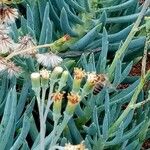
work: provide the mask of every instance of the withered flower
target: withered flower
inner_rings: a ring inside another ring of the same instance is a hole
[[[8,76],[11,78],[14,76],[18,76],[21,72],[22,71],[20,67],[16,66],[13,62],[9,62],[8,66],[7,67]]]
[[[0,36],[4,36],[5,34],[9,34],[9,33],[11,30],[7,25],[3,24],[0,23]]]
[[[25,36],[20,38],[19,41],[18,45],[16,49],[18,50],[16,51],[21,51],[26,49],[34,47],[36,44],[32,37],[28,35]],[[25,52],[21,54],[20,55],[26,58],[27,56],[27,58],[31,56],[34,56],[36,53],[36,49],[33,49],[27,52]]]
[[[18,17],[19,14],[18,13],[17,9],[8,7],[9,6],[3,5],[5,6],[0,6],[0,23],[3,23],[10,24],[14,22],[15,22],[15,21]]]
[[[5,35],[0,36],[0,52],[1,54],[5,54],[10,52],[14,50],[16,46],[16,42],[15,44],[14,42],[9,36],[5,34]]]
[[[56,55],[57,54],[49,53],[46,53],[42,54],[36,54],[36,56],[38,63],[44,66],[45,67],[51,68],[49,67],[53,68],[57,66],[62,62],[62,58]]]
[[[21,73],[21,68],[17,66],[11,61],[6,61],[5,58],[1,57],[0,58],[0,71],[3,72],[1,71],[6,72],[7,72],[9,78],[12,78],[14,76],[19,76],[17,75]]]

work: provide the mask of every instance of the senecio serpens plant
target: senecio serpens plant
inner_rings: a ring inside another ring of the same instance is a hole
[[[1,7],[0,10],[0,67],[1,78],[0,101],[0,150],[30,150],[42,150],[46,149],[53,150],[57,149],[64,150],[101,150],[105,149],[126,150],[140,150],[144,141],[150,137],[150,117],[149,104],[150,98],[148,90],[143,91],[145,83],[149,80],[150,74],[150,70],[146,71],[146,59],[149,47],[150,37],[150,9],[149,11],[150,0],[146,0],[141,6],[137,0],[120,1],[120,0],[54,0],[30,0],[18,1],[0,0]],[[141,73],[141,77],[135,78],[129,78],[129,73],[136,56],[143,56]],[[124,82],[130,86],[121,90],[118,86]],[[35,100],[37,101],[39,115],[35,106],[34,108]],[[40,118],[35,118],[38,114]],[[38,131],[38,126],[40,129],[40,134]]]

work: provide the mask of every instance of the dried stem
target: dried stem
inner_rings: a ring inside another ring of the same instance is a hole
[[[43,44],[45,45],[34,46],[30,48],[25,49],[21,51],[15,51],[6,57],[6,60],[9,60],[13,57],[17,55],[19,55],[30,51],[35,49],[44,48],[51,47],[52,44]]]

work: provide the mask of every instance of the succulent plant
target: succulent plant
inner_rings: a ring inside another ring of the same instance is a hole
[[[145,63],[147,52],[149,49],[149,26],[150,4],[149,0],[147,0],[142,4],[136,0],[90,0],[23,0],[24,1],[15,0],[10,2],[6,1],[0,1],[1,8],[0,21],[0,94],[0,150],[15,150],[19,149],[23,150],[54,149],[66,150],[71,148],[85,150],[83,149],[94,150],[113,149],[126,150],[131,149],[136,150],[141,149],[143,142],[150,137],[149,125],[150,121],[149,103],[150,99],[148,89],[144,89],[144,86],[149,79],[150,71],[145,71]],[[136,58],[144,55],[141,77],[131,77],[129,74]],[[129,84],[127,88],[118,88],[123,83]]]

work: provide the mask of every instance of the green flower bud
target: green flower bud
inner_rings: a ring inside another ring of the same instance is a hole
[[[65,85],[66,87],[66,83],[68,79],[69,74],[68,71],[64,71],[62,74],[61,78],[60,78],[58,91],[60,91]]]
[[[62,67],[55,67],[53,71],[52,72],[52,73],[50,77],[51,82],[52,81],[56,80],[61,73],[62,73],[63,69]]]
[[[67,106],[65,112],[69,115],[73,115],[74,111],[75,111],[76,107],[80,101],[80,96],[78,94],[74,93],[71,93],[67,96],[68,100]]]
[[[96,74],[95,73],[92,73],[88,74],[88,76],[86,84],[83,86],[82,92],[81,96],[82,94],[82,98],[90,93],[93,89],[97,81],[97,77],[98,78]]]
[[[73,92],[78,93],[80,90],[81,83],[83,78],[85,77],[85,73],[82,69],[76,68],[74,70],[74,77],[72,89]]]
[[[150,17],[145,17],[146,27],[146,31],[150,31]]]
[[[46,70],[42,70],[41,72],[40,70],[41,80],[41,86],[44,88],[48,88],[49,80],[49,72]]]
[[[32,89],[35,90],[35,89],[39,89],[40,87],[40,74],[37,72],[35,72],[31,74],[31,75]]]
[[[63,97],[63,93],[57,92],[53,94],[52,98],[54,102],[53,105],[53,113],[56,114],[60,114],[61,110],[62,101]]]

